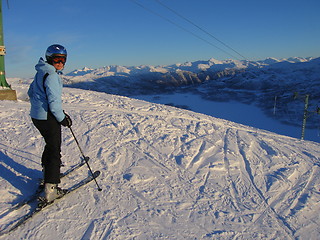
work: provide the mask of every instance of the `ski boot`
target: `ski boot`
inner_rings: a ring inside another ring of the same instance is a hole
[[[62,189],[57,186],[58,184],[45,183],[44,188],[44,197],[46,201],[46,202],[50,203],[52,202],[56,199],[60,198],[67,193],[67,190]]]

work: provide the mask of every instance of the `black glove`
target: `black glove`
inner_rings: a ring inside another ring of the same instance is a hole
[[[69,127],[69,129],[72,125],[72,121],[69,115],[65,113],[65,117],[60,123],[61,125],[65,127]]]

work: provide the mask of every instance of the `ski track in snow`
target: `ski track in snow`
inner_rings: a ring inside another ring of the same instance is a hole
[[[320,150],[318,143],[302,141],[200,114],[175,108],[122,97],[88,91],[66,88],[64,96],[64,108],[72,117],[74,125],[73,129],[85,154],[89,156],[91,168],[103,172],[97,180],[104,191],[98,192],[93,182],[44,210],[18,229],[0,239],[54,239],[103,239],[318,239],[320,226],[319,163]],[[15,102],[1,101],[0,105],[1,131],[0,155],[1,159],[1,176],[0,231],[19,219],[19,211],[8,213],[6,209],[34,192],[37,179],[41,177],[40,159],[44,144],[38,132],[32,125],[28,115],[29,103],[22,101]],[[80,153],[68,129],[63,129],[63,162],[70,167],[80,159]],[[62,187],[71,185],[89,172],[84,166],[62,182]],[[29,211],[27,205],[23,211]]]

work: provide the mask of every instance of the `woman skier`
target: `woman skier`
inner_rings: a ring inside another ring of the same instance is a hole
[[[67,127],[71,127],[72,123],[71,118],[62,110],[62,89],[63,85],[62,80],[59,75],[61,74],[67,59],[67,53],[66,48],[58,44],[55,44],[48,47],[45,53],[46,61],[41,57],[35,68],[37,72],[32,83],[31,84],[28,93],[30,98],[31,108],[30,115],[35,126],[40,132],[44,139],[46,144],[42,155],[42,162],[44,177],[44,187],[45,199],[47,202],[51,202],[65,194],[65,191],[58,187],[60,181],[61,153],[61,125]]]

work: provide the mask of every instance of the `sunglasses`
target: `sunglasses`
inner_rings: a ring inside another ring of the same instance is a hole
[[[66,58],[64,57],[54,57],[52,60],[53,63],[56,64],[60,63],[65,64],[66,62]]]

